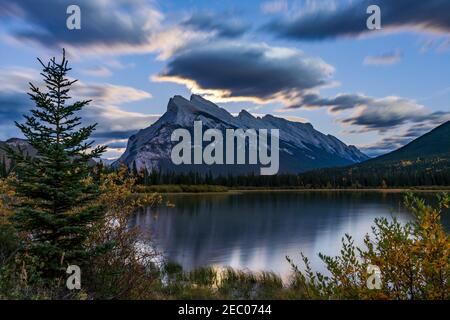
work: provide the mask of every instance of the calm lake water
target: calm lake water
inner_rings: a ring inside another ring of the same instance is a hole
[[[285,258],[287,255],[299,263],[301,251],[310,258],[313,269],[324,271],[323,265],[317,255],[321,252],[328,255],[337,255],[341,247],[341,239],[346,232],[353,236],[357,245],[362,245],[361,241],[364,235],[369,232],[375,218],[396,216],[402,223],[412,219],[411,215],[402,208],[402,193],[356,192],[320,192],[279,191],[275,192],[248,192],[233,194],[183,194],[167,196],[175,204],[174,208],[164,207],[139,211],[131,221],[131,225],[137,225],[146,233],[150,234],[157,248],[162,251],[167,259],[179,263],[187,270],[202,266],[227,266],[254,271],[273,271],[286,279],[291,269]],[[447,218],[444,223],[448,231],[449,222]]]

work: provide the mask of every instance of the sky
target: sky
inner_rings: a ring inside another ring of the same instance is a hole
[[[265,1],[215,0],[0,0],[0,140],[22,136],[13,121],[21,121],[33,106],[27,95],[29,82],[41,86],[40,66],[36,58],[48,61],[52,56],[60,57],[64,47],[72,68],[69,76],[79,80],[70,94],[77,99],[93,99],[92,103],[83,111],[83,122],[99,123],[93,139],[109,147],[105,158],[116,158],[123,152],[129,136],[150,125],[165,112],[170,98],[177,94],[188,98],[192,93],[200,94],[234,114],[244,109],[257,116],[271,114],[294,121],[309,122],[319,131],[336,136],[347,144],[355,145],[370,156],[386,153],[399,147],[450,119],[450,0],[269,0]],[[366,10],[371,4],[380,7],[381,29],[370,30],[366,20],[373,15]],[[69,29],[67,7],[77,5],[80,9],[80,29]]]

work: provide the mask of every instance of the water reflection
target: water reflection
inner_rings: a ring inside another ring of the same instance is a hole
[[[337,255],[341,247],[340,240],[345,233],[350,233],[354,238],[357,245],[363,245],[359,241],[369,232],[374,218],[396,216],[400,221],[405,222],[412,217],[401,207],[402,195],[397,193],[339,192],[252,192],[239,194],[174,195],[169,198],[176,206],[172,208],[145,209],[137,213],[131,223],[139,226],[145,233],[150,233],[157,247],[162,250],[168,259],[180,263],[186,270],[207,265],[228,266],[256,271],[273,271],[286,278],[290,271],[290,267],[284,257],[289,256],[299,263],[301,251],[308,256],[314,269],[323,271],[323,265],[317,255],[320,252],[330,255]]]

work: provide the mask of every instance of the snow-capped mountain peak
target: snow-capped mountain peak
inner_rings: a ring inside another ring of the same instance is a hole
[[[280,172],[300,172],[317,168],[348,165],[369,159],[354,146],[348,146],[334,136],[324,134],[318,131],[309,123],[300,123],[269,115],[262,117],[255,117],[247,111],[243,110],[236,116],[231,115],[228,111],[222,108],[198,95],[194,95],[188,100],[178,94],[169,100],[166,113],[156,122],[149,127],[141,130],[135,135],[130,138],[125,153],[112,166],[124,163],[137,169],[177,171],[194,171],[218,173],[248,173],[257,171],[253,167],[242,165],[186,165],[175,166],[171,161],[170,154],[174,143],[171,142],[171,133],[178,128],[184,128],[192,132],[194,121],[202,121],[204,130],[211,128],[222,130],[229,129],[279,129],[280,135]]]

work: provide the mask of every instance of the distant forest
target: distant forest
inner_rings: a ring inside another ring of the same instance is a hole
[[[301,188],[368,188],[372,187],[381,188],[424,186],[450,186],[450,157],[435,157],[433,158],[420,158],[413,161],[409,160],[392,162],[374,163],[369,162],[347,167],[321,169],[298,174],[280,174],[272,176],[262,176],[254,174],[246,175],[222,175],[214,176],[211,172],[205,175],[193,172],[184,174],[170,173],[165,173],[154,171],[150,172],[143,170],[138,174],[134,168],[133,172],[139,176],[138,183],[144,185],[163,185],[172,184],[195,185],[218,185],[230,187],[242,187]]]
[[[143,170],[139,172],[135,169],[129,170],[138,177],[138,183],[142,185],[216,185],[229,187],[294,188],[383,188],[426,186],[450,186],[450,157],[435,157],[433,158],[421,158],[414,161],[409,160],[377,163],[371,161],[357,165],[346,167],[321,169],[297,174],[280,174],[272,176],[262,176],[254,174],[246,175],[213,175],[213,173],[201,174],[192,172],[186,173],[160,172]],[[0,162],[0,178],[6,177],[9,173],[8,167],[15,166],[7,166],[5,157],[1,157]]]

